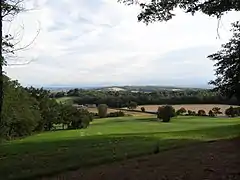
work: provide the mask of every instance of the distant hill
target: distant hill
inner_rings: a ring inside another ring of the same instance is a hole
[[[198,90],[201,88],[188,88],[182,87],[166,86],[112,86],[108,87],[95,88],[96,90],[107,91],[127,91],[144,92],[150,92],[163,90],[176,91],[193,90]],[[201,89],[203,89],[202,87]]]
[[[97,87],[44,87],[44,88],[54,92],[63,91],[68,91],[68,90],[76,88],[81,89],[95,90],[102,91],[124,91],[141,92],[149,92],[165,90],[174,91],[178,91],[193,90],[206,89],[204,88],[195,88],[187,87],[163,86],[151,86],[148,85],[144,86],[115,86]]]

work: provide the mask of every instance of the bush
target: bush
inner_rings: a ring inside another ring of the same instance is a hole
[[[223,113],[220,111],[222,109],[218,107],[213,107],[215,108],[212,108],[212,111],[214,114],[216,116]]]
[[[210,117],[215,117],[215,114],[211,109],[208,114]]]
[[[169,122],[171,118],[175,116],[175,110],[172,106],[166,105],[168,106],[163,106],[158,108],[157,114],[157,118],[160,119],[162,119],[164,123],[165,122]]]
[[[121,111],[116,111],[118,112],[110,112],[108,115],[107,113],[107,117],[121,117],[125,116],[125,113]]]
[[[240,116],[240,107],[233,108],[231,105],[229,108],[225,110],[225,114],[229,117],[235,117]]]
[[[128,104],[128,108],[131,109],[136,109],[137,107],[137,103],[133,101],[132,101]]]
[[[199,110],[197,114],[199,116],[206,116],[206,112],[203,110]]]
[[[145,112],[145,108],[143,107],[141,107],[141,111],[144,112]]]
[[[16,81],[14,81],[10,80],[7,76],[3,76],[3,85],[4,95],[2,111],[1,116],[2,120],[0,123],[0,140],[3,139],[10,139],[29,135],[33,132],[36,127],[38,123],[41,119],[41,115],[39,109],[37,100],[31,97],[29,93]]]
[[[187,112],[185,108],[181,107],[180,109],[176,111],[176,115],[182,115]]]
[[[188,110],[186,115],[189,116],[196,116],[198,114],[194,111]]]
[[[104,118],[107,117],[107,112],[108,106],[105,104],[101,104],[99,105],[98,106],[98,114],[100,118]]]

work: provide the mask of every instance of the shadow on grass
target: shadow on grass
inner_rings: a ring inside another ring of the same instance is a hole
[[[77,139],[66,139],[59,141],[51,141],[41,142],[42,141],[15,143],[14,142],[0,145],[0,177],[5,180],[12,179],[32,179],[43,176],[48,176],[65,171],[78,169],[119,160],[124,160],[138,156],[151,154],[155,153],[157,146],[159,152],[170,149],[177,148],[202,142],[206,140],[216,139],[231,136],[235,136],[239,135],[240,125],[233,126],[219,127],[196,130],[182,132],[156,133],[119,134],[106,136],[106,135],[80,137]]]

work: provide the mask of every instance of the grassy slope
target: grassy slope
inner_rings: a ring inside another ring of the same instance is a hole
[[[77,97],[62,97],[60,98],[56,98],[56,101],[60,103],[60,102],[63,103],[73,104],[73,99]]]
[[[158,144],[161,150],[169,149],[174,147],[202,141],[240,136],[240,119],[214,118],[186,117],[181,117],[173,119],[171,123],[166,123],[156,122],[153,117],[144,117],[140,118],[134,117],[123,117],[125,118],[105,119],[96,120],[88,129],[52,132],[48,132],[36,135],[20,140],[13,141],[0,145],[0,177],[3,179],[8,179],[11,177],[26,177],[43,174],[49,174],[75,168],[112,161],[119,159],[123,159],[144,154],[152,153]]]

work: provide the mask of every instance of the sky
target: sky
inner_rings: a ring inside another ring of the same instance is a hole
[[[171,21],[165,22],[158,22],[147,25],[137,21],[137,16],[140,10],[137,6],[127,6],[117,3],[117,0],[26,0],[23,6],[30,10],[20,14],[10,23],[4,22],[4,32],[13,34],[19,42],[17,46],[22,47],[32,44],[24,50],[16,52],[15,57],[9,56],[8,61],[9,65],[4,69],[8,76],[19,81],[23,86],[84,86],[141,85],[195,86],[193,87],[206,86],[208,82],[214,78],[214,71],[213,62],[208,59],[207,56],[218,51],[223,43],[227,42],[231,36],[230,28],[230,24],[238,19],[240,14],[236,12],[231,12],[227,14],[221,19],[219,29],[220,38],[218,38],[217,31],[218,20],[214,17],[209,17],[200,13],[193,16],[184,13],[179,10],[175,11],[176,15]]]

